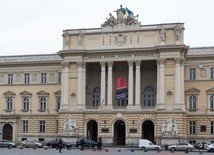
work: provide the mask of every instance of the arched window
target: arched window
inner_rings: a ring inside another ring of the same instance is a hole
[[[13,102],[12,98],[7,98],[6,101],[6,110],[10,110],[8,111],[12,110],[13,106]]]
[[[196,96],[192,95],[189,97],[189,109],[192,110],[196,110],[197,104],[197,100]]]
[[[211,95],[210,98],[210,109],[212,109],[213,111],[214,107],[214,95]]]
[[[96,87],[93,91],[93,106],[99,106],[100,104],[100,87]]]
[[[143,103],[144,107],[154,107],[155,105],[155,92],[153,88],[154,87],[148,86],[144,89],[144,105]]]
[[[41,110],[46,110],[46,98],[45,97],[41,97],[39,101],[40,109]]]
[[[26,97],[22,99],[24,100],[22,101],[23,105],[23,110],[29,110],[29,98]]]

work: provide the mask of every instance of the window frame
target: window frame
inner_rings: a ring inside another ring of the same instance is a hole
[[[40,120],[39,123],[39,132],[41,133],[45,133],[46,128],[45,123],[45,121],[44,120]]]
[[[189,134],[193,134],[191,135],[196,134],[196,121],[189,121]]]
[[[189,68],[189,80],[196,80],[196,68]]]
[[[29,123],[28,120],[22,120],[22,132],[26,132],[24,133],[28,132],[29,127]]]

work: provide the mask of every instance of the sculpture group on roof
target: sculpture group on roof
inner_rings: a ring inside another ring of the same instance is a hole
[[[105,19],[107,20],[101,25],[104,26],[113,26],[118,24],[122,24],[123,23],[127,25],[138,24],[140,24],[139,20],[138,22],[138,17],[139,15],[134,16],[133,12],[131,11],[127,8],[123,8],[123,6],[121,5],[119,6],[121,7],[113,12],[116,12],[117,18],[115,18],[110,12],[109,16],[111,17]]]

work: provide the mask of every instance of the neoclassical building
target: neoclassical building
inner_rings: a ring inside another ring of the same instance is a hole
[[[17,142],[26,139],[33,139],[45,142],[59,137],[70,142],[75,142],[77,138],[87,137],[96,141],[101,136],[105,145],[136,145],[141,137],[163,145],[185,141],[193,143],[199,141],[211,142],[214,136],[214,47],[191,48],[184,43],[184,23],[171,23],[151,25],[142,25],[133,14],[120,16],[121,10],[117,9],[117,19],[111,14],[100,28],[86,29],[69,29],[63,31],[63,49],[55,54],[4,56],[0,56],[0,139],[9,139]]]

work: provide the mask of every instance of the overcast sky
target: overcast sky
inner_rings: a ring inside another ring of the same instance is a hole
[[[135,15],[139,14],[139,20],[142,25],[168,23],[183,22],[185,27],[184,39],[186,46],[195,47],[214,46],[214,0],[0,0],[0,56],[11,55],[42,54],[50,54],[55,53],[62,49],[62,30],[66,29],[87,28],[100,28],[100,26],[105,20],[109,13],[111,13],[116,17],[114,10],[118,9],[121,4],[133,11]]]

